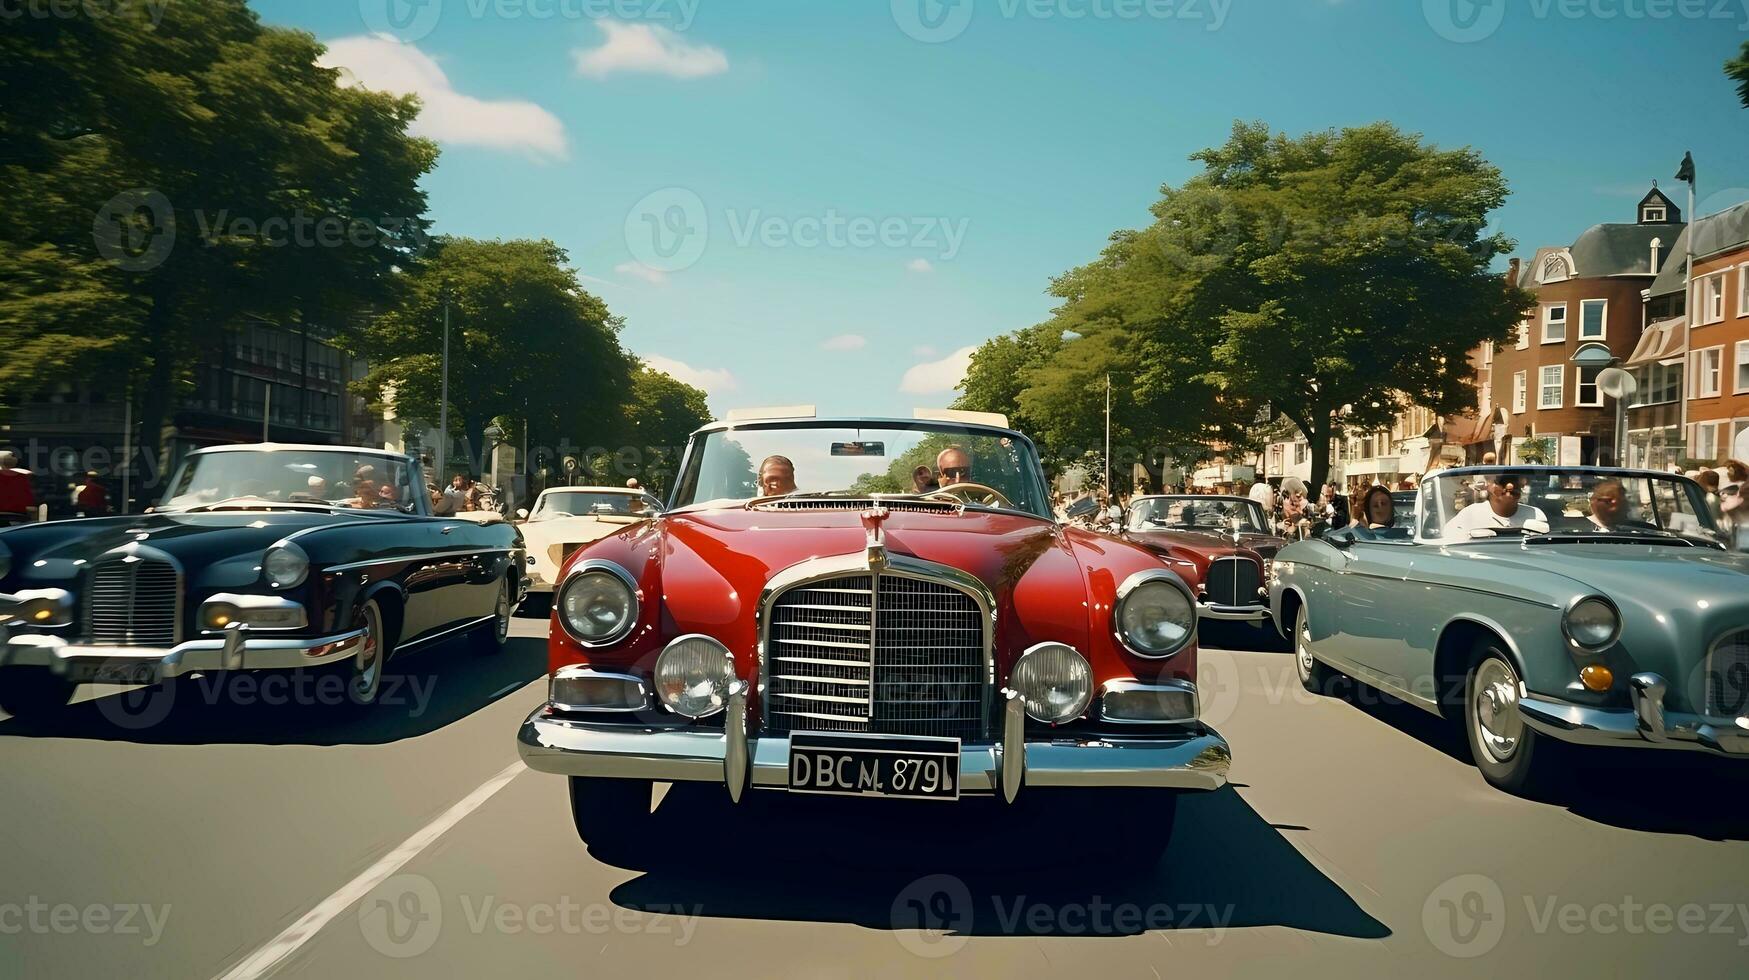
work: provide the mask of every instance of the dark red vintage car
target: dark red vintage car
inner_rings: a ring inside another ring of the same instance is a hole
[[[1144,548],[1055,522],[1034,444],[1017,432],[952,412],[948,420],[778,419],[714,424],[693,435],[664,515],[584,547],[561,570],[550,643],[550,698],[519,729],[519,751],[530,768],[568,776],[575,828],[598,853],[634,857],[648,844],[653,780],[720,782],[737,802],[750,789],[941,800],[996,793],[1012,803],[1025,787],[1144,787],[1159,791],[1147,818],[1150,846],[1165,846],[1178,793],[1222,787],[1231,757],[1224,739],[1199,721],[1195,604],[1189,588]]]
[[[1120,537],[1153,551],[1191,585],[1202,617],[1209,620],[1240,621],[1268,625],[1270,614],[1266,585],[1269,567],[1277,551],[1288,542],[1273,533],[1260,504],[1245,497],[1202,495],[1158,495],[1133,499]]]

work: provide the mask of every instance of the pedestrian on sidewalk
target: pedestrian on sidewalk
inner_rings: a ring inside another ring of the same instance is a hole
[[[36,506],[30,475],[27,471],[17,468],[17,455],[9,450],[0,450],[0,526],[28,521]]]

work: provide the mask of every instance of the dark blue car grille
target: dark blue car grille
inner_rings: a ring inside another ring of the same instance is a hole
[[[1212,560],[1204,585],[1204,590],[1212,603],[1222,606],[1254,606],[1260,603],[1261,568],[1258,562],[1248,557],[1225,557]]]
[[[180,632],[179,616],[180,578],[175,567],[168,562],[147,558],[110,559],[92,569],[84,598],[84,632],[88,642],[98,645],[135,646],[166,648],[177,644]]]

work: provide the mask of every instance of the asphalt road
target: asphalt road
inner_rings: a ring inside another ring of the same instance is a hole
[[[0,720],[0,977],[857,976],[1624,976],[1743,977],[1749,958],[1749,765],[1698,764],[1668,755],[1615,757],[1579,772],[1559,802],[1528,802],[1490,790],[1432,718],[1362,693],[1338,701],[1303,694],[1284,653],[1204,651],[1205,705],[1236,753],[1230,789],[1184,800],[1170,849],[1156,868],[1125,861],[1124,841],[1152,833],[1148,812],[1101,794],[1052,801],[1035,792],[1013,811],[992,803],[852,805],[758,793],[737,809],[714,787],[680,787],[659,803],[666,857],[650,870],[627,870],[595,862],[573,836],[561,780],[521,769],[512,733],[542,695],[544,623],[519,619],[507,653],[485,660],[456,643],[401,663],[398,701],[361,717],[288,702],[284,693],[246,689],[217,704],[203,689],[177,690],[173,705],[93,690],[52,726]]]

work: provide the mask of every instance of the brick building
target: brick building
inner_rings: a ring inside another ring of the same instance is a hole
[[[1569,245],[1541,247],[1518,271],[1518,285],[1537,295],[1537,306],[1520,328],[1515,342],[1482,354],[1489,385],[1481,401],[1492,409],[1492,421],[1503,426],[1504,459],[1516,459],[1528,439],[1552,439],[1552,462],[1591,463],[1610,460],[1615,434],[1614,410],[1596,384],[1597,369],[1582,369],[1572,362],[1573,355],[1584,345],[1601,344],[1625,363],[1635,352],[1647,323],[1645,293],[1678,252],[1676,243],[1683,229],[1680,209],[1655,187],[1636,205],[1635,222],[1595,224]]]

